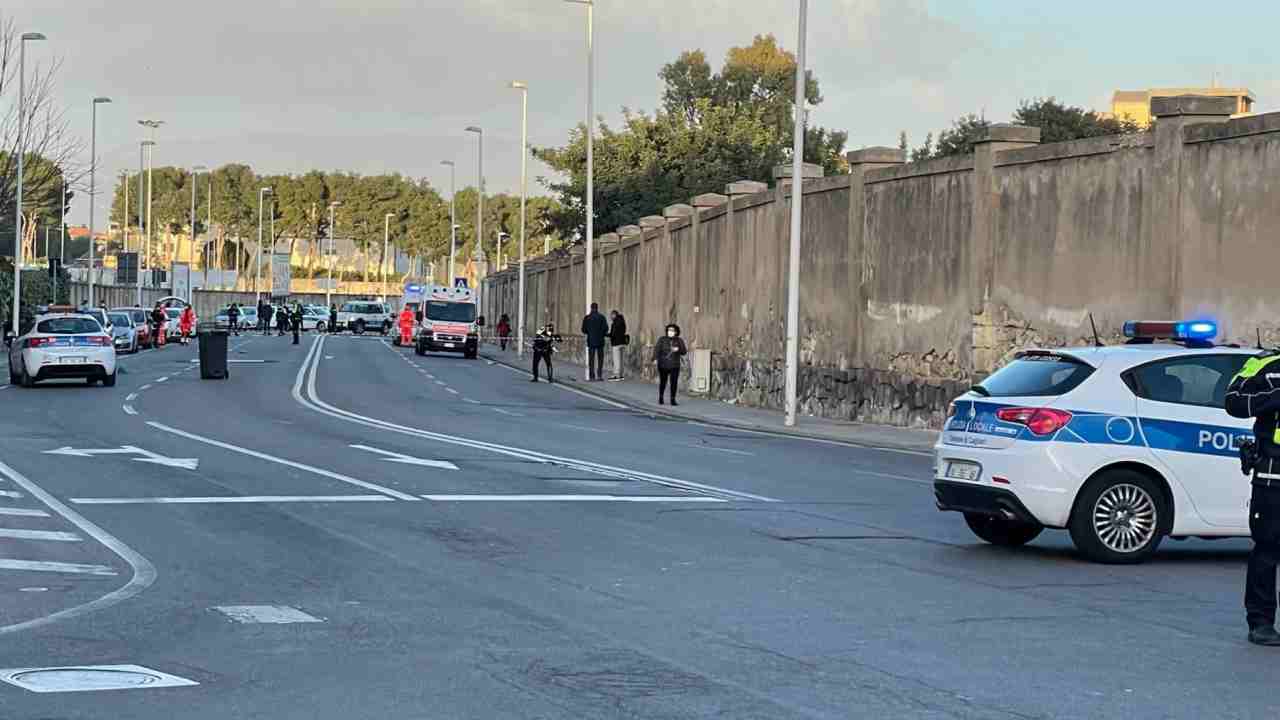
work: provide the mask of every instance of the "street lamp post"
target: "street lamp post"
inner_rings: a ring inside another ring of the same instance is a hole
[[[261,300],[260,288],[261,276],[261,264],[263,245],[263,222],[262,215],[264,200],[264,195],[273,193],[270,187],[260,188],[259,195],[258,229],[254,284],[255,297],[259,303]]]
[[[594,206],[593,161],[594,120],[593,95],[594,91],[593,26],[593,16],[594,4],[593,0],[564,0],[568,2],[585,5],[587,9],[587,76],[586,109],[587,144],[586,171],[586,225],[585,234],[586,250],[584,262],[585,272],[585,312],[590,312],[590,307],[593,297],[593,256],[594,240],[593,236]],[[590,366],[590,356],[584,356],[586,367]]]
[[[333,274],[333,268],[336,255],[335,230],[336,230],[335,219],[335,208],[341,204],[339,201],[331,201],[329,205],[330,220],[329,225],[329,281],[326,290],[326,305],[332,306],[332,293],[334,281]],[[335,332],[336,328],[330,328],[329,332]]]
[[[525,314],[525,279],[527,168],[528,149],[527,144],[527,110],[528,88],[526,82],[512,81],[511,88],[521,92],[521,143],[520,147],[521,163],[520,235],[518,253],[519,275],[518,285],[517,356],[523,357]]]
[[[509,234],[503,231],[499,231],[496,233],[497,239],[495,266],[495,271],[502,271],[502,243],[504,238],[510,238]]]
[[[145,140],[140,143],[138,186],[138,193],[137,197],[139,218],[139,248],[136,266],[137,296],[137,306],[143,307],[143,296],[142,267],[144,258],[149,248],[149,237],[146,233],[143,206],[145,167],[145,156],[148,148],[154,145],[153,141]]]
[[[111,98],[103,97],[95,97],[92,102],[91,118],[91,150],[90,173],[89,208],[89,307],[96,307],[95,298],[95,248],[94,223],[96,199],[96,112],[97,105],[111,102]]]
[[[795,83],[795,113],[793,137],[792,190],[787,304],[785,393],[785,426],[795,426],[797,409],[798,345],[800,252],[803,196],[802,192],[803,176],[805,81],[807,0],[799,0],[799,12]]]
[[[19,82],[18,121],[17,167],[15,214],[15,238],[12,330],[15,337],[19,332],[20,297],[23,218],[22,210],[23,188],[23,158],[25,151],[25,43],[29,41],[45,40],[46,36],[37,32],[29,32],[21,35],[20,42]]]
[[[153,231],[152,212],[153,180],[153,158],[154,148],[156,144],[154,140],[155,132],[165,122],[154,120],[139,120],[138,124],[150,129],[151,137],[144,145],[147,149],[146,154],[146,236],[145,251],[149,256],[151,239]],[[141,305],[141,262],[139,262],[139,305]],[[153,270],[150,265],[150,260],[148,257],[148,269]],[[141,204],[142,199],[140,194],[139,200]]]
[[[389,222],[391,218],[396,217],[396,213],[386,213],[384,216],[384,246],[381,260],[382,270],[383,298],[383,302],[386,302],[388,298],[387,277],[387,267],[386,262],[389,249]]]
[[[450,168],[450,218],[451,228],[449,262],[449,266],[444,283],[450,287],[453,282],[452,275],[454,267],[456,248],[456,231],[459,227],[456,223],[455,205],[456,185],[456,165],[454,161],[446,160],[440,163]]]
[[[191,214],[190,218],[191,226],[191,236],[190,241],[191,252],[187,271],[188,277],[187,289],[188,295],[187,301],[191,302],[190,271],[190,262],[194,262],[194,252],[196,240],[196,185],[199,172],[207,168],[202,165],[197,165],[192,168],[191,177]],[[208,269],[206,260],[204,269],[205,279],[205,285],[208,286]]]
[[[60,243],[60,265],[65,265],[65,246],[66,224],[66,217],[65,215],[67,202],[66,187],[66,177],[64,172],[61,177],[62,186],[61,195],[61,206],[60,210],[61,214]],[[127,211],[127,200],[126,202],[126,213]]]
[[[477,169],[478,175],[477,211],[476,245],[473,251],[473,256],[482,253],[483,221],[484,174],[483,169],[483,129],[477,126],[468,126],[465,131],[477,134],[478,140]]]

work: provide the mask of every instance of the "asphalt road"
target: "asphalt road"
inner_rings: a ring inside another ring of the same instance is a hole
[[[933,509],[928,456],[745,433],[655,418],[527,378],[501,366],[449,356],[419,357],[376,338],[241,338],[228,381],[199,381],[193,348],[172,347],[126,359],[116,389],[60,383],[0,393],[0,669],[136,665],[199,684],[43,694],[0,683],[2,718],[810,718],[1261,717],[1276,712],[1278,653],[1246,645],[1240,597],[1246,541],[1167,543],[1155,562],[1139,567],[1104,567],[1077,561],[1064,533],[1048,532],[1019,552],[979,544],[956,516]],[[22,677],[71,681],[70,672]]]

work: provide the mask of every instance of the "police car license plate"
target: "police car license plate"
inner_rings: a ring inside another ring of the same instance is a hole
[[[975,463],[960,461],[950,461],[947,465],[945,475],[948,479],[954,479],[966,481],[976,481],[980,474],[980,466]]]
[[[445,343],[442,345],[446,348],[454,348],[455,344],[453,343]]]
[[[86,358],[83,356],[64,356],[59,359],[62,364],[82,364],[86,362]]]

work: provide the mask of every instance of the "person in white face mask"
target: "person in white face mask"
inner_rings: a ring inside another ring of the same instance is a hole
[[[665,336],[659,339],[655,347],[655,360],[657,364],[659,379],[659,391],[658,404],[664,404],[664,396],[669,382],[670,392],[670,405],[676,406],[677,387],[681,364],[681,357],[687,354],[687,348],[684,341],[680,336],[680,327],[675,324],[667,324]]]

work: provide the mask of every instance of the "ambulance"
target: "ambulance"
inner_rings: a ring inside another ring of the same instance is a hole
[[[478,355],[479,329],[484,320],[478,317],[476,291],[465,287],[450,287],[442,285],[425,285],[422,294],[422,312],[418,319],[415,347],[416,354],[424,355],[428,352],[459,352],[469,359],[475,359]]]

